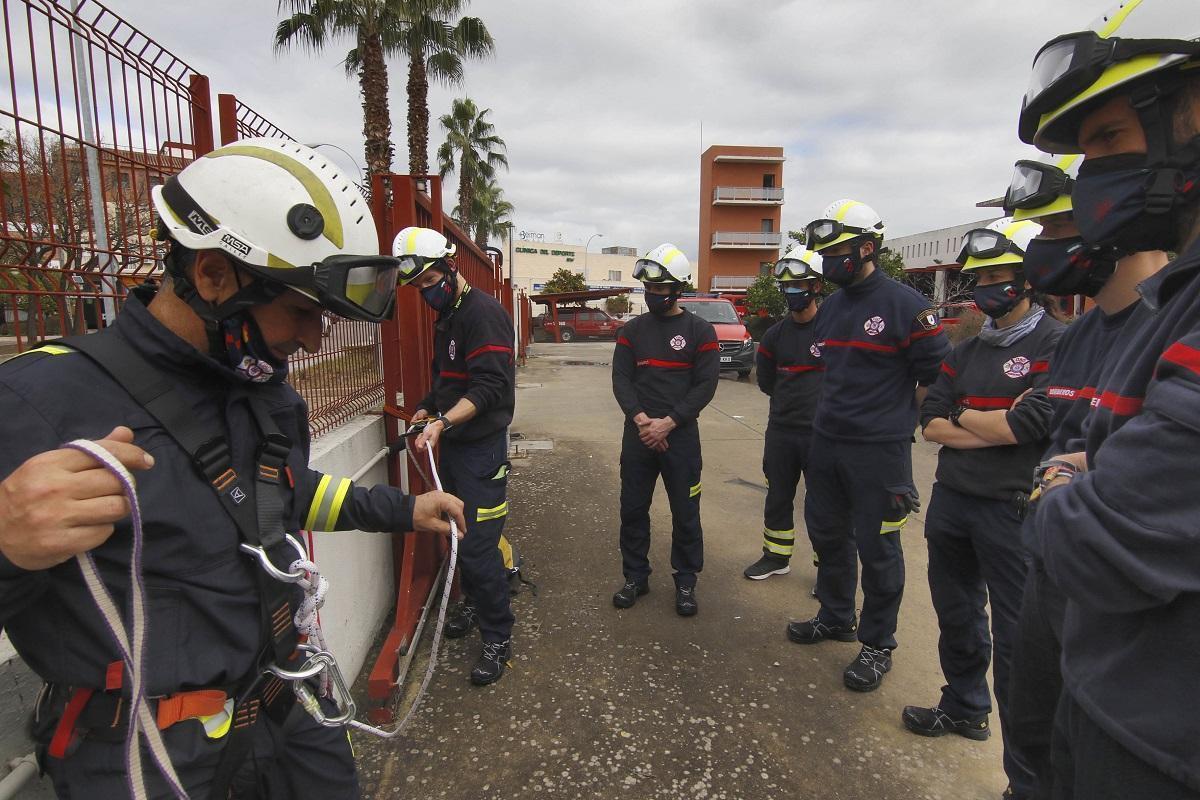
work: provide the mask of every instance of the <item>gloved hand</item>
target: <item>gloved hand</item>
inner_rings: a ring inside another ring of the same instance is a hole
[[[888,487],[891,493],[890,508],[894,516],[890,518],[900,518],[920,511],[921,505],[919,494],[915,487],[910,485],[906,487]]]

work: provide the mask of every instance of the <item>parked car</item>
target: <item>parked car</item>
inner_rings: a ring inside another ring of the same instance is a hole
[[[755,343],[731,302],[727,299],[718,297],[698,297],[684,296],[678,302],[682,307],[714,325],[719,342],[721,371],[736,371],[740,379],[747,379],[753,369],[755,358]]]
[[[569,342],[579,338],[596,338],[615,339],[617,332],[625,323],[621,320],[609,314],[604,310],[590,307],[563,307],[558,309],[558,320],[560,327],[560,334],[562,342]],[[541,326],[553,341],[554,321],[550,313],[541,316]]]

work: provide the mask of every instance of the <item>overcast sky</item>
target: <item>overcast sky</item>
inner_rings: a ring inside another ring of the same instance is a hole
[[[1103,0],[1009,0],[756,0],[474,0],[469,13],[483,17],[498,45],[494,58],[469,63],[464,86],[431,88],[431,156],[443,137],[436,120],[454,97],[469,96],[486,109],[507,144],[511,170],[500,181],[516,210],[516,228],[579,243],[600,232],[592,248],[620,244],[646,250],[667,239],[696,256],[701,148],[716,144],[784,146],[784,229],[800,228],[836,198],[855,197],[878,209],[892,237],[988,217],[973,204],[1004,193],[1013,161],[1029,153],[1014,131],[1032,57],[1042,43],[1060,33],[1084,28],[1107,7]],[[212,78],[213,92],[232,92],[301,141],[335,143],[363,162],[358,82],[346,78],[340,62],[351,42],[337,42],[321,56],[299,50],[275,56],[270,43],[280,15],[273,0],[206,0],[182,15],[178,3],[159,0],[109,0],[110,7]],[[397,172],[407,170],[405,91],[406,65],[398,58],[389,65]],[[348,164],[345,155],[326,149],[333,160]]]

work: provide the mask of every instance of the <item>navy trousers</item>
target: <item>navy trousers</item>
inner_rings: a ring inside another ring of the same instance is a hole
[[[676,586],[693,587],[703,566],[703,538],[700,517],[700,506],[702,461],[698,426],[694,423],[677,428],[668,435],[668,449],[661,453],[654,452],[639,441],[637,426],[627,420],[624,430],[620,463],[621,485],[620,540],[623,574],[627,580],[640,582],[649,578],[650,510],[655,486],[661,474],[672,514],[672,537],[671,560]]]
[[[764,508],[763,552],[770,557],[787,562],[793,554],[795,541],[794,502],[797,488],[807,464],[812,431],[787,429],[768,424],[764,442],[763,471],[768,487]]]
[[[895,632],[905,577],[900,531],[904,522],[891,511],[891,497],[912,485],[910,441],[867,443],[836,441],[814,432],[806,474],[805,520],[819,563],[817,571],[817,596],[821,605],[817,619],[828,625],[846,625],[854,619],[859,559],[862,564],[863,608],[857,636],[862,643],[881,648],[896,648]]]
[[[957,719],[993,711],[986,677],[990,661],[994,672],[995,692],[1004,740],[1004,767],[1016,796],[1025,798],[1032,789],[1033,773],[1010,743],[1010,670],[1026,571],[1024,551],[1020,536],[1022,522],[1014,500],[998,500],[963,493],[935,482],[925,521],[925,531],[928,547],[928,582],[940,630],[939,657],[946,683],[938,706]],[[989,602],[991,611],[989,636]]]
[[[498,546],[508,511],[506,495],[509,466],[505,431],[481,439],[464,442],[442,439],[439,454],[439,469],[445,490],[463,501],[467,532],[459,546],[459,563],[462,591],[477,609],[481,637],[484,642],[501,642],[510,639],[514,620],[506,571]]]

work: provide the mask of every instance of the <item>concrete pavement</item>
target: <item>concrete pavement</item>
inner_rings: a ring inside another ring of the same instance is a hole
[[[809,596],[815,573],[799,546],[791,575],[749,582],[740,573],[759,553],[763,496],[761,456],[768,401],[753,384],[725,377],[701,421],[704,458],[702,513],[707,563],[698,583],[699,616],[685,620],[674,615],[669,560],[670,520],[661,486],[653,504],[652,591],[631,610],[616,611],[609,598],[621,581],[617,541],[621,416],[609,388],[611,343],[538,344],[518,379],[516,431],[527,439],[552,440],[553,448],[513,460],[507,533],[523,552],[540,596],[524,591],[514,600],[517,622],[513,670],[496,686],[478,690],[466,681],[478,646],[476,637],[448,643],[425,705],[404,741],[387,745],[355,734],[366,797],[451,798],[778,798],[979,800],[998,797],[1006,784],[1000,765],[999,728],[986,744],[953,737],[931,740],[908,734],[899,721],[904,704],[934,704],[942,683],[936,655],[937,630],[926,581],[922,514],[913,515],[903,535],[909,574],[893,670],[879,691],[861,696],[843,688],[841,670],[857,653],[857,644],[794,645],[783,635],[787,619],[810,617],[817,605]],[[915,472],[923,498],[928,498],[935,462],[935,449],[921,442],[914,449]]]

